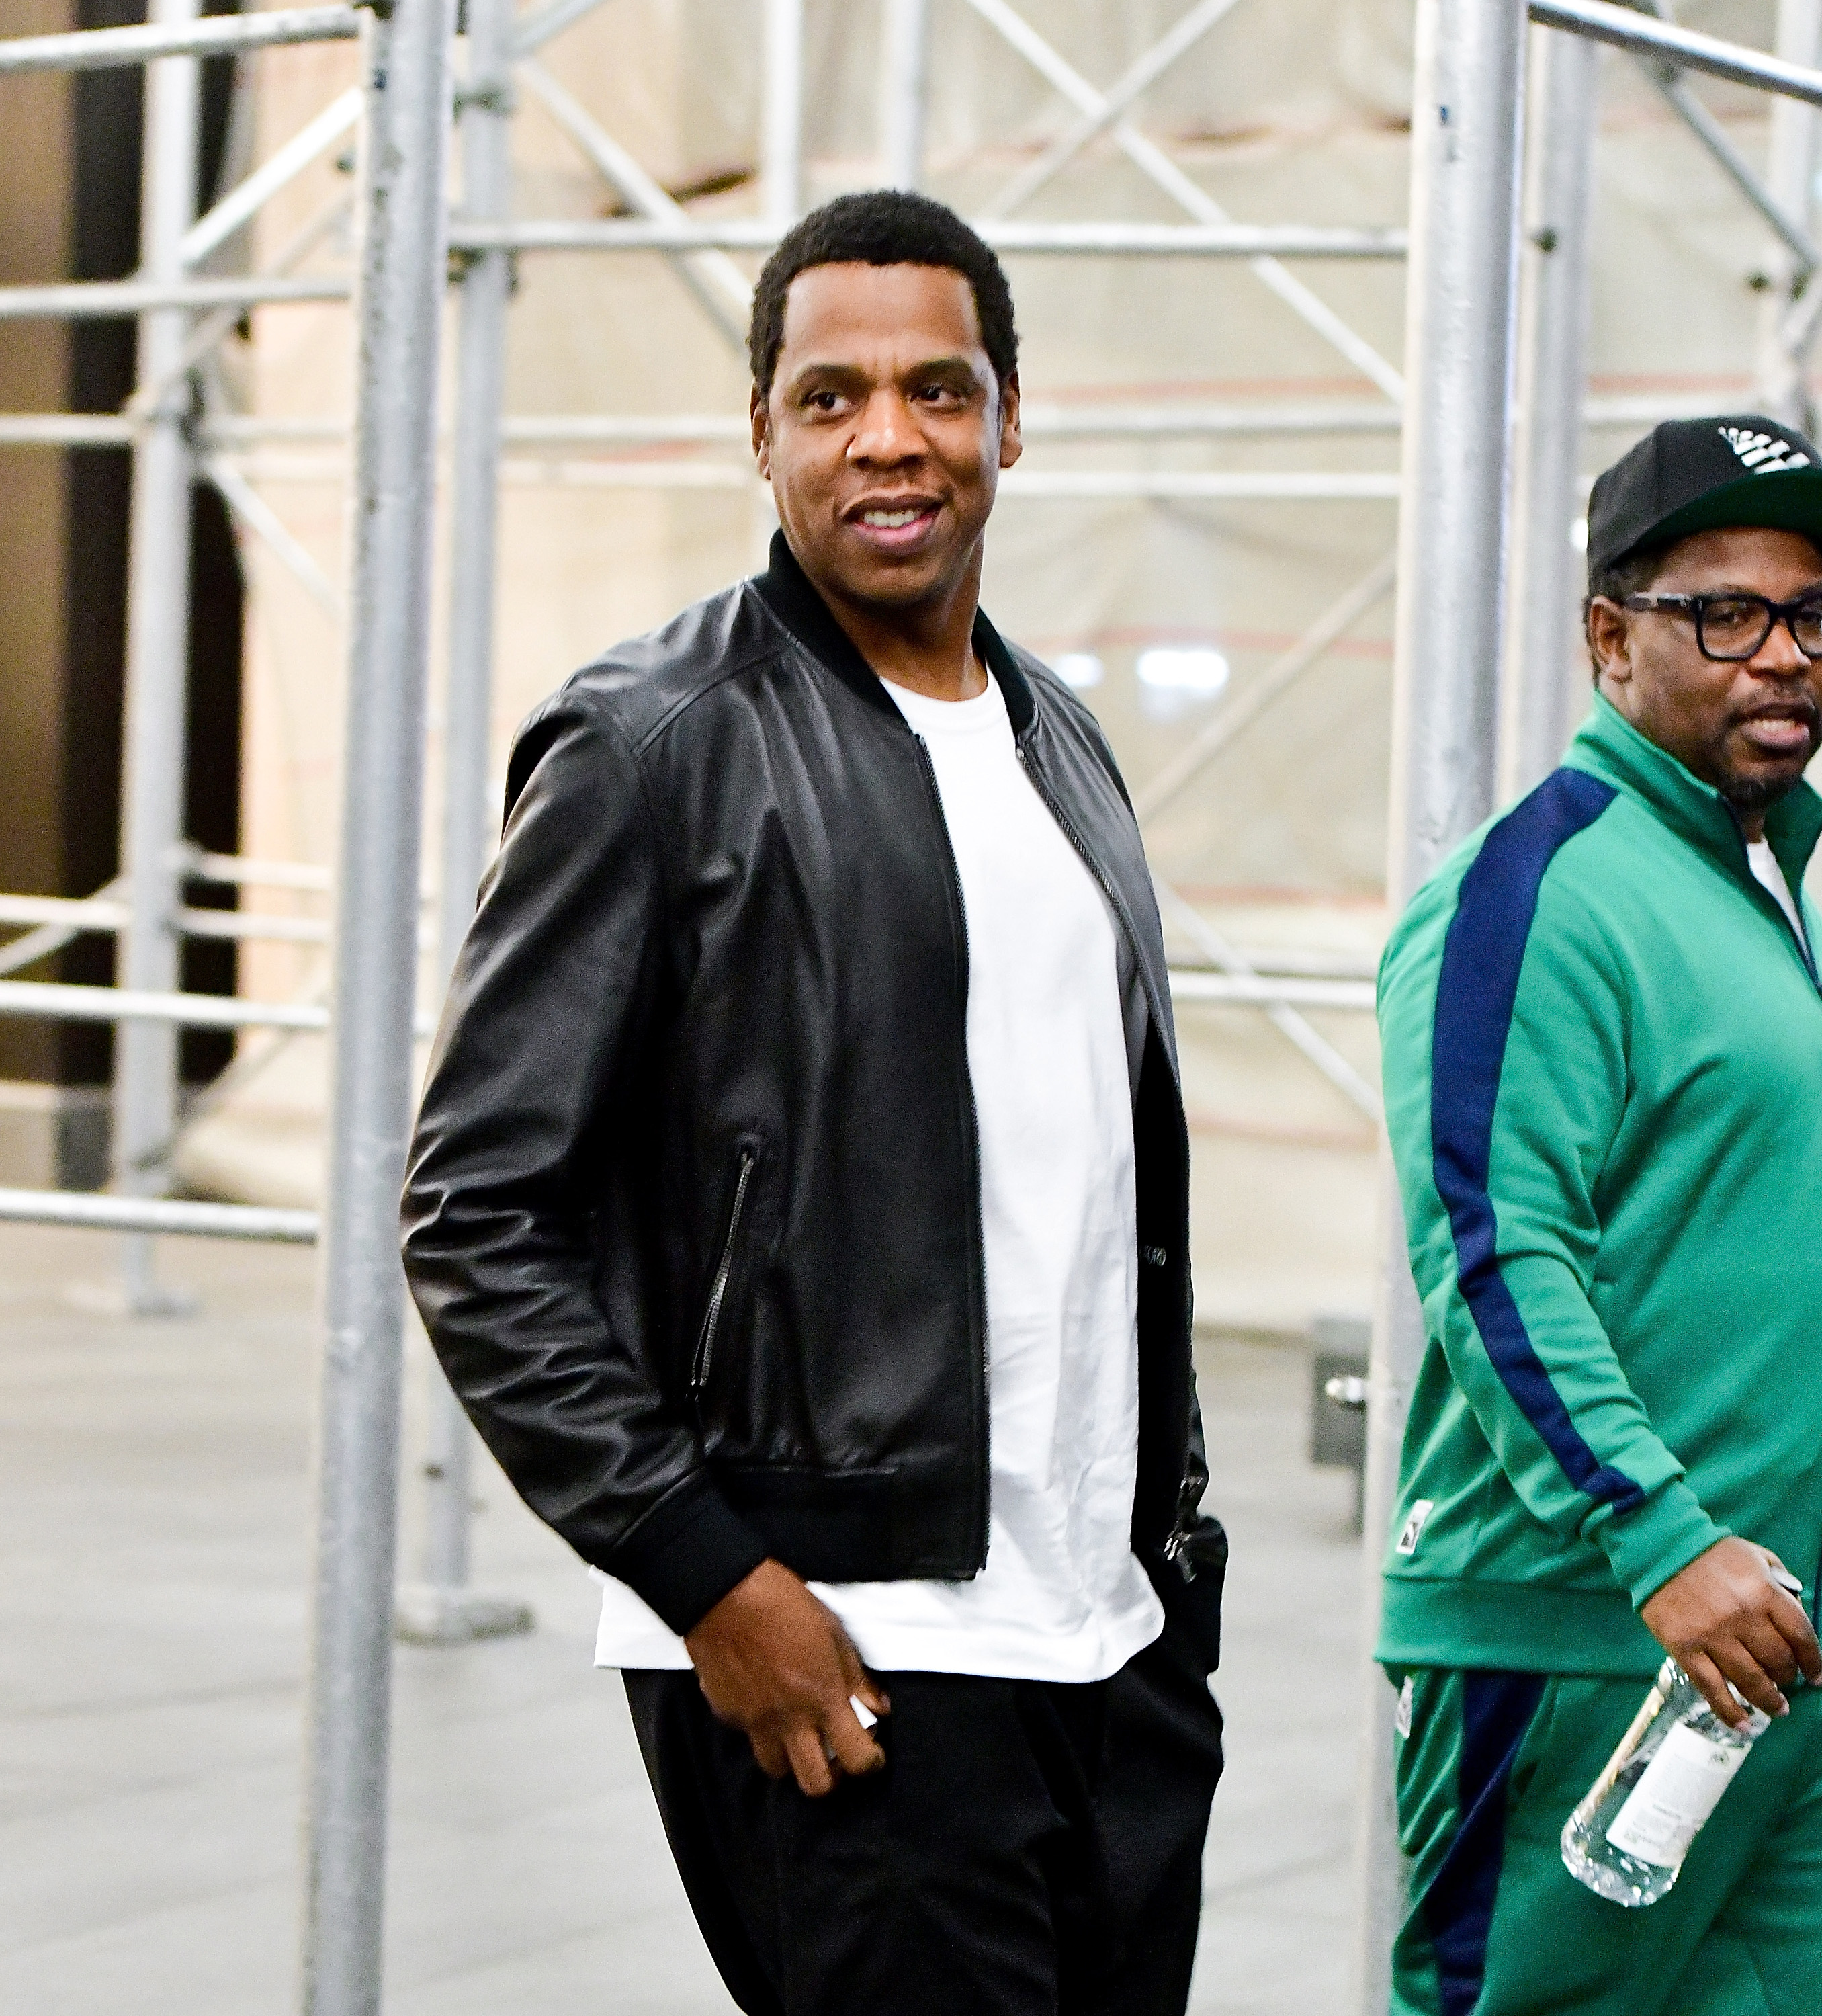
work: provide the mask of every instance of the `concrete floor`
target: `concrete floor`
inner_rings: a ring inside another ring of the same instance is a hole
[[[104,1280],[110,1248],[94,1234],[0,1228],[0,2007],[26,2016],[288,2016],[296,2004],[300,1676],[304,1668],[313,1265],[308,1254],[171,1242],[165,1270],[202,1294],[196,1319],[141,1325],[82,1312],[70,1286]],[[532,1600],[540,1626],[531,1636],[452,1651],[399,1649],[386,1950],[388,2015],[703,2016],[731,2008],[699,1946],[651,1805],[616,1681],[590,1669],[592,1592],[580,1568],[489,1472],[475,1529],[479,1582]],[[1349,1480],[1306,1465],[1302,1354],[1230,1342],[1209,1349],[1202,1373],[1220,1510],[1234,1539],[1221,1697],[1230,1724],[1230,1768],[1214,1810],[1194,2010],[1206,2016],[1332,2016],[1346,1996],[1358,1659],[1358,1546],[1349,1534]]]

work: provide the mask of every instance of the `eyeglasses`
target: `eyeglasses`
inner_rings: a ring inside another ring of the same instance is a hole
[[[1619,606],[1628,610],[1660,612],[1693,618],[1698,649],[1705,657],[1716,662],[1741,662],[1752,659],[1762,649],[1777,621],[1784,622],[1799,650],[1812,661],[1822,657],[1822,597],[1813,595],[1781,604],[1756,594],[1734,592],[1723,594],[1630,595],[1623,599]]]

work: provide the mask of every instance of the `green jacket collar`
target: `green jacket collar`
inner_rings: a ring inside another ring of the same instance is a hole
[[[1735,873],[1750,877],[1741,830],[1734,811],[1716,789],[1698,778],[1669,753],[1641,735],[1602,694],[1595,693],[1594,710],[1576,736],[1565,758],[1565,764],[1609,782],[1644,803],[1666,825]],[[1766,812],[1766,837],[1793,889],[1799,886],[1822,831],[1822,797],[1805,781],[1801,783]]]

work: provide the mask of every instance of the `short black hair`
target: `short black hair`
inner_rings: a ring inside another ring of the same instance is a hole
[[[917,265],[954,270],[968,279],[974,297],[982,343],[1002,389],[1018,365],[1018,339],[1011,290],[995,253],[965,221],[947,206],[921,194],[898,189],[877,189],[842,196],[812,211],[790,228],[764,264],[755,287],[748,345],[753,377],[762,403],[768,399],[783,339],[786,297],[792,279],[807,268],[833,264]]]
[[[1597,597],[1621,603],[1630,596],[1647,592],[1658,578],[1678,538],[1640,545],[1590,573],[1587,592],[1582,606],[1583,629],[1586,640],[1591,603]],[[1596,678],[1601,669],[1590,643],[1590,660]]]

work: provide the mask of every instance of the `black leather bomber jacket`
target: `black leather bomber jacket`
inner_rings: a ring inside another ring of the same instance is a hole
[[[686,1631],[764,1557],[823,1581],[972,1577],[986,1559],[989,1482],[984,1288],[976,1127],[964,1036],[968,956],[958,880],[927,753],[778,538],[767,571],[580,671],[523,724],[510,760],[505,837],[451,982],[412,1147],[403,1210],[406,1273],[432,1342],[481,1434],[528,1503],[588,1561],[626,1581],[674,1630]],[[1136,1101],[1141,1428],[1134,1541],[1155,1565],[1191,1520],[1206,1479],[1191,1359],[1187,1143],[1160,925],[1136,825],[1107,743],[1088,710],[1033,659],[1006,646],[983,616],[976,646],[1004,692],[1025,770],[1108,895],[1137,955],[1152,1013]]]

